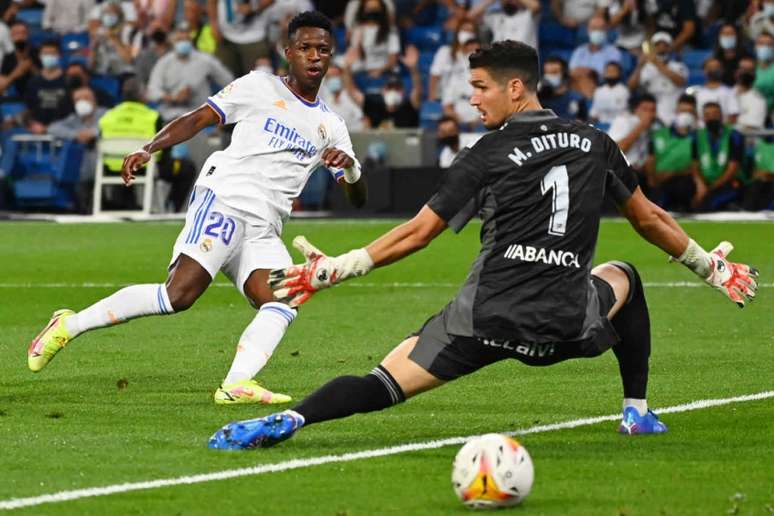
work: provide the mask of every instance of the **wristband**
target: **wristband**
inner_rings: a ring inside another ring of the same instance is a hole
[[[677,259],[677,260],[705,280],[712,272],[712,261],[710,255],[692,239],[690,239],[686,249]]]
[[[357,182],[361,176],[361,172],[359,164],[356,160],[352,167],[343,169],[343,177],[346,182],[350,184]]]

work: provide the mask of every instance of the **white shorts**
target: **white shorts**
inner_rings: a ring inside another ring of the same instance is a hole
[[[251,215],[229,207],[219,201],[211,190],[202,186],[196,186],[191,196],[184,226],[174,245],[170,267],[174,264],[180,254],[184,254],[195,260],[214,278],[220,269],[227,276],[244,296],[244,284],[254,270],[263,269],[285,268],[292,265],[292,260],[279,234],[277,226]]]

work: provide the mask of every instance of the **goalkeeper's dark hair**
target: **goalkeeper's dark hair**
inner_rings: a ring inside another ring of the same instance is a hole
[[[323,29],[332,35],[333,33],[333,28],[332,23],[329,18],[319,11],[306,11],[296,15],[290,22],[288,26],[288,38],[291,39],[295,32],[302,27],[314,27]]]
[[[506,40],[493,43],[490,47],[479,49],[469,57],[470,68],[485,68],[494,79],[503,84],[514,78],[520,79],[524,84],[527,90],[532,92],[536,92],[539,76],[539,61],[536,49],[524,43],[511,40]]]

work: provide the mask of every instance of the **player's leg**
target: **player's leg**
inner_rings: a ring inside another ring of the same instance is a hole
[[[254,378],[264,367],[281,341],[288,328],[297,315],[297,310],[283,303],[276,302],[268,285],[269,269],[256,269],[251,272],[243,286],[243,293],[258,310],[255,317],[245,329],[239,339],[235,355],[230,369],[214,397],[216,403],[222,404],[245,403],[265,403],[270,404],[291,402],[291,398],[285,394],[275,393],[258,384]]]
[[[648,410],[647,399],[647,387],[651,346],[650,323],[648,309],[641,280],[633,265],[622,262],[609,262],[596,267],[592,271],[592,275],[603,280],[612,290],[614,295],[614,302],[607,302],[610,306],[607,316],[621,340],[612,349],[618,361],[624,395],[623,405],[624,411],[624,419],[619,430],[626,433],[645,432],[649,433],[666,431],[666,427]]]
[[[144,284],[128,286],[77,313],[70,310],[58,310],[41,333],[32,342],[28,351],[28,366],[34,372],[40,371],[69,342],[84,332],[125,322],[138,317],[153,315],[165,315],[188,309],[206,289],[229,252],[228,246],[207,239],[200,244],[198,240],[206,236],[202,234],[216,197],[207,188],[197,188],[192,198],[184,226],[177,240],[167,281],[163,284]]]

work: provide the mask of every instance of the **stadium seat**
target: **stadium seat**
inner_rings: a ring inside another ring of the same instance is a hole
[[[97,74],[91,76],[90,85],[93,87],[99,88],[111,95],[113,101],[117,103],[120,99],[120,90],[121,86],[120,81],[117,77],[109,75],[95,75]]]
[[[424,101],[421,106],[420,111],[420,127],[424,129],[435,130],[437,126],[438,121],[443,114],[443,111],[441,103],[437,101]]]
[[[30,27],[29,32],[29,43],[34,47],[38,48],[44,43],[48,41],[60,41],[60,37],[57,33],[40,29]]]
[[[407,42],[416,46],[421,51],[434,51],[446,43],[446,35],[443,28],[435,26],[423,27],[418,26],[410,28],[407,32],[406,37]]]
[[[14,202],[17,208],[41,208],[62,210],[71,208],[73,204],[73,193],[80,174],[80,168],[83,152],[83,146],[73,141],[58,141],[49,136],[25,135],[17,135],[12,137],[4,148],[11,156],[9,160],[9,173],[14,178],[13,185]]]
[[[30,29],[42,28],[43,9],[20,9],[16,15],[16,19],[22,21],[27,24]]]
[[[365,94],[375,94],[380,93],[381,89],[385,82],[385,77],[380,77],[374,78],[369,76],[367,73],[363,72],[355,73],[353,78],[357,87]]]
[[[26,105],[21,102],[3,102],[0,106],[0,112],[2,115],[2,119],[15,116],[21,113],[26,109]]]
[[[343,56],[347,48],[346,33],[346,27],[341,26],[334,28],[334,36],[337,53],[338,54]]]
[[[691,71],[696,70],[703,70],[703,65],[705,60],[712,55],[712,50],[702,50],[692,49],[690,50],[685,50],[682,55],[683,62]]]
[[[89,48],[89,32],[79,32],[77,33],[71,33],[63,35],[61,39],[61,45],[64,52],[72,53],[81,51]]]
[[[576,47],[576,31],[566,28],[553,19],[549,19],[544,22],[540,23],[539,30],[539,44],[541,49],[549,47],[568,49],[571,51]]]

